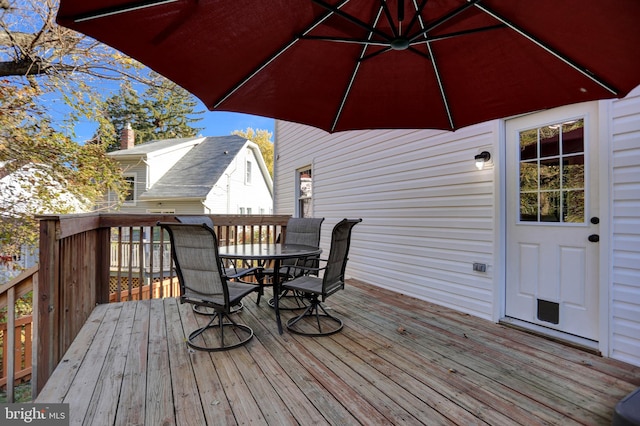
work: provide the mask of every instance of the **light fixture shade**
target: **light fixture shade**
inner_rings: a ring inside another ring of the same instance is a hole
[[[491,158],[491,154],[487,151],[482,151],[482,152],[474,157],[475,159],[476,168],[479,170],[483,169],[486,162],[488,162]]]

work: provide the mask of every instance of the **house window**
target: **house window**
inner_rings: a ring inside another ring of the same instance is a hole
[[[297,181],[297,217],[312,217],[312,171],[310,166],[297,170],[296,183]]]
[[[245,213],[245,209],[244,207],[240,207],[239,210],[239,214],[244,215]]]
[[[136,198],[136,176],[134,173],[129,175],[124,175],[125,185],[126,183],[125,194],[126,192],[124,203],[127,204],[135,204]]]
[[[585,223],[585,163],[584,140],[584,119],[580,119],[521,131],[519,135],[520,151],[519,171],[520,189],[520,222]]]
[[[246,178],[245,182],[247,185],[251,184],[252,165],[251,161],[246,161]]]

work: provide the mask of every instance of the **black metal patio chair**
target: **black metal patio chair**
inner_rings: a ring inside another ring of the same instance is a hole
[[[308,303],[308,307],[299,315],[288,320],[286,324],[288,330],[294,333],[312,336],[324,336],[339,332],[343,327],[342,320],[328,313],[322,303],[330,296],[340,290],[344,289],[344,275],[347,264],[352,228],[363,219],[344,219],[333,227],[330,252],[327,260],[320,259],[327,264],[322,268],[296,267],[312,271],[323,271],[322,277],[304,274],[282,284],[283,289],[291,290],[303,296]]]
[[[231,264],[231,266],[226,265],[221,260],[221,264],[223,268],[224,274],[228,279],[241,282],[247,282],[243,279],[250,276],[255,276],[259,273],[260,269],[259,267],[239,267],[235,264]],[[194,224],[205,224],[212,229],[215,229],[213,220],[209,216],[203,215],[191,215],[189,216],[175,216],[176,220],[181,223]],[[216,313],[210,310],[206,310],[194,305],[193,310],[199,314],[208,315],[212,315]],[[242,309],[244,306],[242,301],[233,307],[232,313],[236,312]],[[258,293],[258,301],[263,292],[262,288]]]
[[[157,224],[167,231],[170,237],[172,254],[175,264],[180,286],[180,302],[211,309],[214,313],[208,323],[189,334],[187,342],[188,346],[194,349],[206,351],[220,351],[235,348],[245,344],[253,337],[253,331],[249,326],[235,322],[230,316],[233,307],[249,294],[260,289],[258,285],[240,282],[231,281],[224,275],[218,253],[217,238],[212,228],[205,224],[162,223]],[[214,336],[202,334],[209,329],[217,329],[218,344],[213,344]],[[204,344],[196,343],[196,339],[202,335]],[[225,329],[230,332],[225,336]]]
[[[289,218],[287,225],[284,244],[296,244],[317,247],[320,245],[321,228],[324,218]],[[279,278],[281,282],[293,279],[305,273],[317,274],[317,269],[319,265],[319,257],[315,256],[310,258],[300,259],[284,259],[279,270]],[[281,303],[285,298],[289,298],[295,302],[293,306],[280,303],[279,309],[285,310],[306,308],[305,304],[301,303],[302,300],[292,291],[285,290],[279,294]],[[274,272],[272,268],[263,268],[258,274],[259,281],[262,282],[265,277],[273,279]],[[273,308],[274,302],[272,298],[269,303]]]

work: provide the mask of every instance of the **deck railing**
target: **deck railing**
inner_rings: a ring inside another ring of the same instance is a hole
[[[38,292],[38,266],[33,266],[6,283],[0,286],[0,309],[6,309],[6,322],[0,325],[0,349],[2,353],[0,358],[2,377],[0,377],[0,388],[5,388],[7,402],[13,402],[15,393],[14,386],[18,380],[28,379],[33,371],[33,360],[36,356],[36,351],[31,342],[37,341],[37,331],[32,324],[37,322],[37,313],[35,309]],[[34,306],[33,315],[17,316],[17,301],[31,292]],[[35,397],[36,388],[32,386],[32,397]]]
[[[175,215],[94,213],[90,214],[40,217],[40,261],[33,298],[36,334],[34,346],[32,387],[35,396],[42,388],[97,303],[177,296],[178,290],[171,260],[168,239],[156,224],[160,221],[175,221]],[[288,215],[211,215],[221,245],[255,242],[274,242],[280,233],[284,239]]]

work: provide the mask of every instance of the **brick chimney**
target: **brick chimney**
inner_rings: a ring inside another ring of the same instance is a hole
[[[121,130],[120,141],[121,145],[119,149],[124,150],[134,147],[135,143],[135,138],[134,131],[131,127],[130,123],[127,123],[125,127]]]

